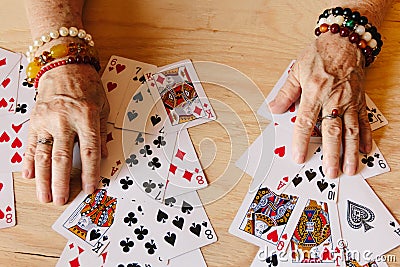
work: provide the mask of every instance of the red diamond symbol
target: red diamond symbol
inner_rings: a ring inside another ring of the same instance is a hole
[[[118,167],[121,163],[121,161],[119,160],[117,161],[116,162],[116,163]]]
[[[204,107],[207,108],[208,106],[208,104],[206,103],[204,103]]]
[[[199,117],[202,111],[202,109],[197,106],[196,106],[194,110],[194,114],[195,112]]]
[[[178,150],[175,156],[176,157],[182,160],[183,160],[184,157],[186,153],[182,151],[178,148]]]
[[[70,249],[73,249],[74,248],[74,244],[72,242],[69,246]]]
[[[175,174],[176,170],[177,170],[177,166],[176,166],[171,163],[170,166],[169,171],[174,174]]]
[[[185,171],[184,175],[183,173],[183,178],[189,181],[190,182],[192,178],[193,174],[190,172],[186,170]]]
[[[107,144],[108,142],[114,140],[112,134],[112,132],[111,132],[107,134],[106,140]]]
[[[199,172],[199,169],[197,168],[196,167],[194,171],[197,173]]]
[[[161,76],[159,74],[156,81],[162,84],[163,84],[163,83],[165,79],[166,78],[164,78]]]
[[[77,267],[81,266],[79,262],[79,257],[76,257],[76,258],[69,262],[71,267]]]

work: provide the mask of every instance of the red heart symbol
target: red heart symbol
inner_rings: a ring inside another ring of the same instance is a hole
[[[287,235],[286,232],[283,236],[282,234],[282,239],[285,240],[287,240]]]
[[[288,182],[288,176],[287,176],[282,179],[286,182]]]
[[[15,132],[18,133],[22,127],[22,124],[18,125],[16,125],[12,124],[12,127]]]
[[[11,158],[11,162],[14,163],[20,163],[22,161],[22,157],[20,156],[18,152],[15,152],[14,156]]]
[[[276,242],[278,241],[278,237],[277,230],[272,231],[274,232],[270,232],[267,236],[267,240],[270,240],[275,243]]]
[[[12,148],[19,148],[22,146],[22,142],[21,141],[17,136],[11,145]]]
[[[295,104],[294,103],[290,106],[289,110],[290,112],[294,112],[295,110]]]
[[[275,122],[274,125],[274,126],[278,126],[279,124]]]
[[[9,206],[6,208],[6,212],[11,212],[12,210],[13,209]]]
[[[4,59],[0,60],[0,66],[6,65],[6,58],[2,58]]]
[[[12,80],[9,78],[7,78],[4,80],[3,81],[1,84],[4,88],[6,88],[10,82]]]
[[[108,81],[107,86],[108,92],[110,92],[114,90],[117,86],[117,83],[109,82]]]
[[[4,214],[2,210],[0,210],[0,219],[3,219],[4,218]]]
[[[116,67],[117,74],[118,74],[123,71],[126,67],[126,66],[121,64],[117,64]]]
[[[1,191],[3,187],[3,183],[0,183],[0,191]]]
[[[295,123],[296,119],[296,116],[295,116],[291,118],[291,122],[294,123]]]
[[[4,131],[0,137],[0,143],[6,142],[10,141],[10,138],[8,134]]]
[[[0,101],[0,108],[3,108],[7,107],[8,103],[7,102],[3,97]]]
[[[280,157],[283,157],[285,154],[285,146],[281,146],[283,147],[276,148],[274,151],[274,153]]]

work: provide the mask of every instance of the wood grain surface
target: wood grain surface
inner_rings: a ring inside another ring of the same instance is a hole
[[[194,59],[201,79],[205,82],[205,89],[218,115],[218,121],[190,129],[191,136],[204,166],[211,186],[200,193],[211,221],[219,238],[218,242],[202,249],[208,266],[249,266],[257,251],[257,247],[229,234],[228,229],[245,195],[251,179],[233,165],[236,160],[261,132],[268,122],[254,114],[287,65],[313,38],[313,32],[317,17],[328,6],[330,1],[290,0],[271,1],[267,0],[240,1],[236,0],[181,0],[138,1],[126,0],[88,0],[84,10],[84,20],[87,31],[92,33],[101,56],[101,61],[104,66],[111,55],[118,55],[161,66],[186,58]],[[396,1],[390,9],[380,30],[384,39],[384,47],[377,61],[369,68],[365,87],[368,93],[388,120],[389,125],[373,133],[374,138],[391,167],[392,172],[367,180],[379,197],[398,219],[400,218],[400,188],[399,184],[400,166],[399,134],[400,64],[400,1]],[[36,202],[34,180],[22,180],[20,173],[14,173],[17,216],[17,227],[0,230],[0,266],[54,266],[67,240],[51,229],[52,224],[65,208]],[[23,0],[2,0],[0,12],[0,46],[14,51],[23,52],[31,42]],[[71,200],[80,192],[79,175],[74,175],[71,184],[72,189]],[[389,263],[389,266],[400,266],[400,248],[388,253],[396,256],[398,262]]]

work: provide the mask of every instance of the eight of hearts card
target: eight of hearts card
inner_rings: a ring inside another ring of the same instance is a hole
[[[11,172],[7,173],[1,173],[0,176],[0,228],[6,228],[14,226],[16,224],[15,211],[13,183],[13,177]]]

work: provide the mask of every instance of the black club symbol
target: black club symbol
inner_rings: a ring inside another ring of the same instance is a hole
[[[150,147],[150,145],[145,145],[144,148],[140,149],[139,153],[140,152],[141,155],[142,153],[143,157],[146,157],[148,155],[152,155],[153,152],[152,151]]]
[[[373,167],[374,165],[374,157],[365,155],[364,156],[361,161],[362,161],[362,163],[367,165],[369,167]]]
[[[153,183],[152,180],[147,181],[149,182],[144,182],[143,185],[144,189],[145,187],[145,192],[148,193],[150,193],[155,187],[156,189],[156,183]]]
[[[129,157],[129,158],[126,159],[126,163],[130,166],[128,167],[133,167],[133,165],[137,165],[138,163],[138,161],[135,154],[131,154]]]
[[[139,240],[143,240],[146,235],[148,234],[148,230],[143,227],[145,226],[140,226],[140,228],[136,228],[134,231],[134,232],[137,236],[138,241]]]
[[[22,85],[29,88],[33,87],[33,84],[32,84],[27,81],[27,77],[24,82],[23,81]]]
[[[375,158],[379,158],[380,156],[380,154],[379,153],[375,153],[374,156]]]
[[[27,105],[25,104],[17,104],[16,111],[17,113],[20,112],[23,114],[27,112]]]
[[[158,136],[157,139],[156,138],[153,142],[153,144],[157,146],[157,148],[159,148],[166,145],[166,141],[165,141],[163,136]]]
[[[130,263],[125,266],[127,267],[142,267],[137,263]],[[119,264],[118,267],[126,267],[122,264]]]
[[[128,226],[132,226],[132,225],[137,223],[138,221],[139,220],[135,217],[135,213],[131,212],[130,211],[124,219],[124,223],[128,224]]]
[[[149,167],[153,169],[151,170],[155,170],[157,167],[157,169],[161,167],[161,163],[160,163],[158,158],[156,157],[154,157],[148,164]]]
[[[120,184],[122,185],[122,189],[126,190],[129,189],[130,186],[133,185],[134,181],[133,183],[133,179],[132,181],[129,176],[126,176],[126,177],[120,180]]]
[[[127,253],[128,253],[133,246],[134,246],[134,242],[130,240],[127,236],[126,241],[125,240],[121,240],[120,242],[120,246],[121,246],[123,251]]]
[[[145,249],[146,247],[148,251],[148,254],[152,254],[151,255],[155,253],[155,251],[157,248],[156,243],[155,245],[153,238],[152,241],[151,239],[149,243],[148,241],[145,245]]]

